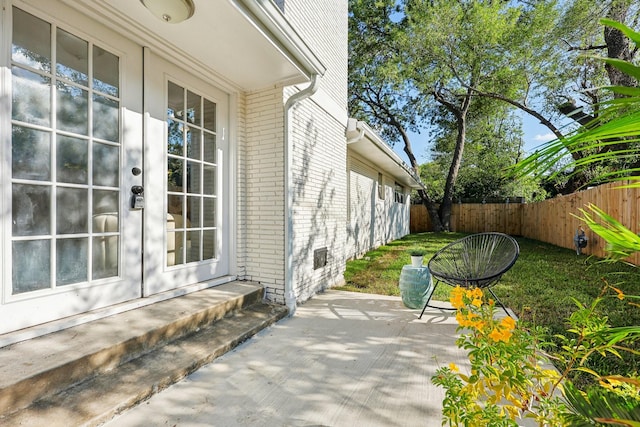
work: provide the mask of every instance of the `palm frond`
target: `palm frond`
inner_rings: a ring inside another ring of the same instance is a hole
[[[633,398],[617,394],[611,391],[601,388],[591,388],[586,393],[579,390],[571,383],[566,383],[563,389],[568,408],[571,412],[564,415],[565,420],[572,426],[617,426],[640,427],[640,402]]]

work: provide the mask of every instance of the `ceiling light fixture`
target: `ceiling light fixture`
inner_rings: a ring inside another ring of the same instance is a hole
[[[182,22],[194,15],[195,7],[192,0],[140,0],[143,5],[155,16],[165,22],[174,24]]]

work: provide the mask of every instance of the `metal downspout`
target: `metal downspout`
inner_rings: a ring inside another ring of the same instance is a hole
[[[297,303],[297,298],[295,287],[293,269],[293,176],[292,168],[293,156],[293,139],[290,133],[290,112],[293,106],[298,102],[313,95],[318,89],[320,78],[319,74],[312,74],[309,86],[289,97],[285,103],[284,108],[285,170],[285,176],[284,189],[285,193],[284,216],[286,223],[284,239],[285,239],[285,301],[290,317],[294,315]]]

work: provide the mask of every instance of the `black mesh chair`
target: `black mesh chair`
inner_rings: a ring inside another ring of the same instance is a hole
[[[426,303],[419,318],[421,318],[427,306],[442,309],[442,307],[429,306],[429,302],[439,283],[443,282],[452,286],[460,286],[466,288],[486,288],[505,312],[509,315],[508,311],[493,292],[490,287],[499,281],[503,274],[513,266],[519,255],[519,246],[516,240],[510,236],[502,233],[489,232],[470,235],[449,244],[440,250],[430,259],[428,266],[431,276],[436,280],[433,290]]]

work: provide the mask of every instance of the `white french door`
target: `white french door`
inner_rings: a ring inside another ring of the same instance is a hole
[[[9,40],[3,39],[8,56],[2,59],[4,102],[1,116],[3,216],[2,223],[3,246],[2,295],[0,314],[0,333],[10,331],[141,297],[142,211],[130,209],[130,188],[143,182],[137,170],[142,167],[142,48],[97,23],[84,19],[58,1],[52,0],[47,2],[15,2],[5,15],[2,27],[11,28]]]
[[[228,163],[228,94],[227,94],[146,50],[145,59],[145,146],[144,269],[143,292],[146,296],[223,276],[229,273],[229,203],[223,203],[224,196],[229,194],[228,172],[224,169]]]
[[[0,201],[2,216],[0,334],[202,282],[229,275],[230,254],[230,156],[228,147],[229,95],[95,21],[79,14],[58,0],[15,0],[4,16],[2,49],[8,55],[0,58],[0,142],[2,194]],[[135,191],[144,199],[132,204]]]

